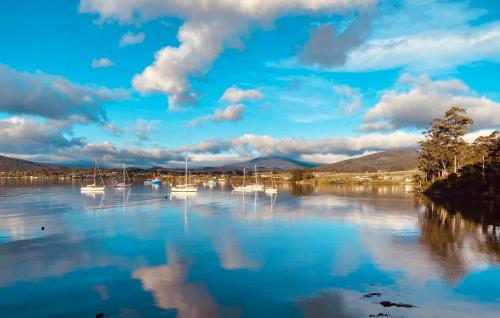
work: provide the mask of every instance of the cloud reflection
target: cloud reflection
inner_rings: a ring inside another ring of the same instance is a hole
[[[169,248],[167,253],[168,260],[168,264],[159,266],[141,268],[133,272],[133,278],[141,280],[144,290],[152,292],[157,306],[163,309],[176,309],[178,318],[211,318],[220,316],[220,310],[219,306],[206,288],[200,283],[187,283],[187,277],[189,269],[189,265],[187,261],[180,259],[173,248]]]

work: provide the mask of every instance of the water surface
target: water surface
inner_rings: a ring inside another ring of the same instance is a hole
[[[300,188],[283,188],[277,196],[232,193],[226,189],[206,189],[193,196],[180,195],[166,198],[167,188],[136,186],[129,190],[108,189],[104,195],[81,195],[78,184],[13,183],[4,181],[0,186],[0,313],[2,317],[92,317],[101,312],[110,317],[342,317],[365,317],[386,313],[394,317],[497,317],[500,310],[500,229],[497,208],[451,208],[411,194],[409,186],[335,186]],[[383,307],[381,301],[410,304],[413,308]],[[370,291],[381,296],[364,297]]]

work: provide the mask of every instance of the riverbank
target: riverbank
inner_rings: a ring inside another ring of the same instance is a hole
[[[386,172],[356,173],[331,173],[325,172],[323,173],[319,172],[315,173],[314,180],[319,184],[351,183],[354,184],[364,183],[377,184],[413,184],[415,175],[421,175],[421,172],[417,170],[406,170],[408,171]]]

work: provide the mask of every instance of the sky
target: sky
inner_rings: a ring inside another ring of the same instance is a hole
[[[319,163],[330,163],[379,151],[416,148],[427,124],[453,106],[462,106],[475,121],[467,141],[500,128],[500,2],[484,0],[455,1],[433,0],[64,0],[41,1],[31,0],[2,0],[0,7],[0,154],[24,159],[65,164],[85,164],[96,158],[106,166],[130,165],[145,167],[156,165],[167,167],[179,166],[188,155],[194,166],[214,166],[261,156],[278,156]]]

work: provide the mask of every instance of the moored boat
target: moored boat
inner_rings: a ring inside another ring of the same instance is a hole
[[[185,164],[185,183],[183,184],[174,186],[171,188],[171,192],[197,192],[198,190],[197,185],[195,184],[189,184],[188,181],[188,158],[186,155]]]
[[[103,181],[102,177],[99,172],[100,181],[101,179],[101,183],[99,186],[96,182],[96,179],[97,173],[99,170],[96,159],[94,159],[94,166],[93,183],[81,187],[81,192],[103,192],[105,189],[104,181]]]
[[[124,163],[123,165],[123,181],[115,184],[114,185],[115,188],[128,188],[132,186],[131,181],[130,183],[130,179],[128,176],[127,171]],[[127,182],[128,180],[128,184]]]

